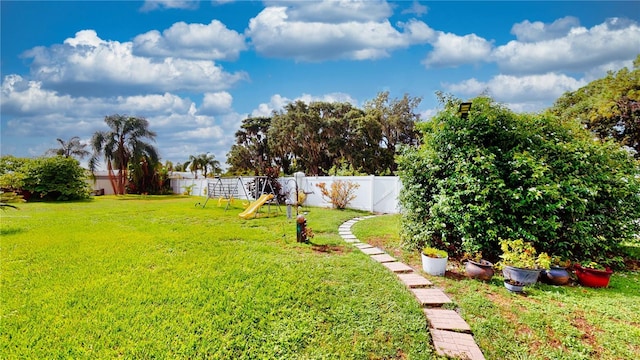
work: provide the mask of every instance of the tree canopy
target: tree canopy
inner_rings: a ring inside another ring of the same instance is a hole
[[[266,170],[271,164],[271,152],[268,147],[267,139],[267,135],[272,119],[269,117],[250,117],[243,120],[240,128],[235,134],[236,142],[232,147],[227,155],[227,163],[231,166],[228,172],[236,174],[245,174],[252,173],[255,175],[264,174]],[[288,168],[288,163],[281,164],[281,166]]]
[[[72,136],[67,142],[59,138],[56,139],[61,146],[58,148],[53,148],[48,150],[47,153],[65,157],[67,158],[72,157],[76,157],[80,159],[90,155],[90,152],[85,149],[87,145],[80,142],[80,138],[77,136]]]
[[[640,54],[634,61],[634,70],[624,68],[616,72],[610,72],[603,78],[595,80],[575,91],[563,94],[549,110],[553,114],[558,116],[562,119],[568,121],[578,120],[588,129],[602,139],[613,139],[635,151],[635,157],[640,159]]]
[[[420,141],[414,126],[419,120],[419,115],[414,112],[421,100],[405,95],[400,99],[390,99],[388,92],[383,92],[360,109],[348,103],[312,102],[308,104],[302,101],[298,101],[287,104],[283,110],[273,113],[271,117],[248,118],[244,120],[240,130],[236,134],[236,141],[228,155],[231,173],[245,173],[264,174],[267,168],[280,167],[287,175],[298,170],[310,175],[325,175],[331,173],[332,169],[344,168],[345,162],[356,173],[362,173],[378,175],[394,175],[396,168],[395,157],[402,145],[415,145]]]

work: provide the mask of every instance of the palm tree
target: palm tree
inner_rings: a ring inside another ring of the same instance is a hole
[[[217,160],[215,160],[215,155],[207,153],[199,155],[201,169],[205,178],[207,177],[207,173],[211,173],[214,174],[221,171],[220,166],[220,162]]]
[[[149,123],[146,119],[138,117],[131,117],[123,115],[115,114],[105,117],[105,121],[111,130],[109,131],[99,131],[94,134],[91,141],[94,153],[89,162],[89,167],[93,174],[95,170],[99,159],[103,155],[104,157],[112,186],[116,195],[124,194],[128,177],[127,170],[131,162],[138,162],[143,159],[147,159],[155,164],[158,160],[158,156],[156,148],[143,140],[146,139],[155,140],[156,133],[148,129]],[[117,175],[113,171],[119,170]]]
[[[172,171],[177,172],[181,172],[186,171],[186,168],[185,168],[183,163],[178,163],[173,165]]]
[[[85,150],[86,144],[81,144],[79,136],[73,136],[66,142],[59,138],[55,139],[60,143],[60,148],[53,148],[48,150],[46,154],[53,154],[67,158],[72,156],[76,157],[76,156],[80,159],[90,155],[89,151]]]
[[[199,169],[200,171],[200,161],[197,155],[190,155],[188,161],[183,164],[183,167],[185,171],[186,171],[188,167],[190,171],[194,174],[195,174],[195,178],[197,179],[197,173]]]
[[[4,211],[9,208],[16,209],[20,209],[16,206],[9,203],[13,202],[25,202],[25,201],[22,196],[23,195],[18,195],[14,192],[5,192],[0,190],[0,209]]]
[[[192,154],[184,165],[185,170],[188,166],[192,172],[197,175],[198,170],[202,171],[203,176],[206,178],[209,172],[213,173],[221,171],[219,161],[215,159],[214,154],[204,153],[196,156]]]

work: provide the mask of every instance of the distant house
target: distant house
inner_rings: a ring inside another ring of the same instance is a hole
[[[108,171],[94,171],[95,181],[88,177],[87,182],[92,186],[93,194],[96,195],[111,195],[115,194],[109,178]],[[116,177],[119,173],[119,170],[115,170]]]

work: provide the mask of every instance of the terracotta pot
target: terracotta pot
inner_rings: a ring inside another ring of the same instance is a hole
[[[493,264],[491,262],[484,260],[480,260],[480,262],[469,260],[465,263],[465,269],[467,277],[480,280],[487,281],[491,280],[494,274]]]
[[[607,287],[611,276],[613,271],[609,269],[604,270],[600,270],[588,268],[582,268],[579,264],[575,266],[575,272],[579,283],[584,286],[598,288]]]
[[[553,266],[548,270],[542,270],[540,276],[543,282],[548,284],[560,286],[568,284],[570,282],[571,278],[569,271],[564,267],[559,267]]]
[[[509,266],[504,266],[503,270],[503,274],[504,278],[516,281],[525,285],[525,286],[535,284],[539,276],[541,269],[526,269]]]

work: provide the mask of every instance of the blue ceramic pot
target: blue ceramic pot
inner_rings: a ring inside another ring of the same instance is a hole
[[[509,266],[504,266],[503,270],[503,274],[504,278],[516,281],[524,285],[525,286],[535,284],[537,281],[541,271],[541,269],[526,269]]]
[[[553,266],[548,270],[542,270],[540,277],[542,281],[548,284],[555,285],[559,286],[566,285],[571,281],[571,277],[569,272],[566,268],[562,267],[557,267]]]

